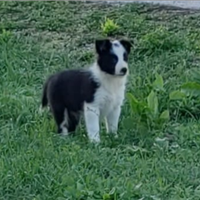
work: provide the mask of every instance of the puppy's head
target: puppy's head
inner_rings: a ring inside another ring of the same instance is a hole
[[[118,76],[125,76],[128,72],[128,65],[127,60],[128,62],[128,56],[130,52],[131,48],[131,43],[125,40],[119,40],[111,41],[107,39],[104,40],[97,40],[95,44],[97,55],[98,55],[97,62],[101,70],[106,73],[111,75]]]

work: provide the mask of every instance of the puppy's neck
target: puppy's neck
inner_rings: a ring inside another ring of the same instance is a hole
[[[101,70],[96,61],[90,68],[90,70],[92,73],[94,77],[100,84],[106,88],[118,88],[125,87],[127,80],[127,78],[128,74],[123,76],[112,75],[105,72]]]

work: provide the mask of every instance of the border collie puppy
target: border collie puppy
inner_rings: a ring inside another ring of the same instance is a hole
[[[89,69],[82,69],[66,70],[50,76],[44,85],[42,100],[42,107],[49,105],[57,125],[58,132],[66,135],[76,130],[82,112],[84,115],[87,131],[90,141],[95,142],[100,142],[100,137],[99,133],[100,127],[100,119],[105,117],[107,132],[113,133],[117,136],[118,123],[125,93],[125,89],[128,72],[128,55],[131,49],[131,44],[125,40],[118,40],[112,41],[108,39],[96,40],[95,45],[97,56],[97,60]]]

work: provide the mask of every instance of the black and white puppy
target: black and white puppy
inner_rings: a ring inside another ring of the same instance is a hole
[[[84,115],[87,131],[89,139],[94,142],[100,142],[100,137],[99,133],[100,127],[100,119],[105,117],[106,123],[107,131],[117,135],[118,123],[125,93],[125,90],[128,72],[128,55],[131,49],[131,44],[125,40],[119,40],[111,41],[107,39],[103,40],[96,40],[95,45],[97,56],[97,60],[89,69],[82,69],[66,70],[53,75],[49,77],[44,86],[42,101],[42,106],[45,107],[48,103],[58,127],[58,132],[66,135],[75,130],[79,122],[80,117],[82,112]]]

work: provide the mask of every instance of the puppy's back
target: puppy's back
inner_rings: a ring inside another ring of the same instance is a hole
[[[92,102],[94,99],[94,95],[99,85],[94,79],[91,72],[88,70],[65,70],[54,75],[49,78],[46,85],[46,95],[48,100],[50,104],[62,104],[66,107],[75,112],[81,110],[84,102]]]

